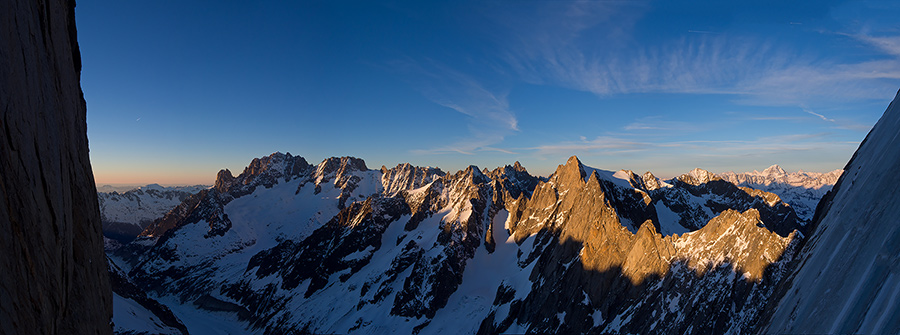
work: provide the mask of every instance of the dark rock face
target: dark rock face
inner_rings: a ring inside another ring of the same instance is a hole
[[[86,106],[80,86],[81,66],[74,19],[74,2],[64,1],[37,2],[12,0],[0,3],[0,110],[0,195],[5,204],[0,211],[0,271],[0,334],[111,334],[112,299],[102,241],[99,207],[89,158],[86,131]]]

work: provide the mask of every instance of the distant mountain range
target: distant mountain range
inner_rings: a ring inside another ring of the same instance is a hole
[[[806,234],[810,226],[779,195],[735,184],[700,168],[670,180],[660,180],[648,172],[640,176],[628,170],[608,171],[590,168],[573,156],[548,178],[534,176],[518,163],[491,170],[473,167],[450,174],[437,168],[402,165],[370,171],[363,160],[351,157],[329,158],[314,166],[301,157],[278,153],[253,160],[238,177],[225,169],[218,174],[214,187],[200,188],[147,226],[135,241],[111,252],[121,270],[112,271],[123,281],[159,296],[176,313],[157,316],[154,320],[173,320],[174,315],[193,315],[180,321],[189,329],[219,317],[217,313],[229,312],[237,317],[226,326],[251,332],[290,333],[297,330],[330,333],[397,331],[414,333],[577,332],[675,332],[755,329],[757,319],[784,274],[783,269],[802,243],[795,231]],[[153,188],[123,199],[172,199],[187,194]],[[805,184],[827,188],[829,174],[806,174]],[[177,333],[181,323],[172,321],[163,326],[128,330]],[[130,310],[116,315],[124,318],[147,299],[119,297]],[[779,173],[722,174],[727,178],[761,175],[778,182]],[[139,320],[120,320],[119,324],[148,324]],[[147,316],[159,307],[147,305]]]
[[[155,220],[161,217],[193,194],[210,187],[203,185],[164,187],[157,184],[150,184],[145,186],[137,187],[121,193],[117,191],[105,192],[98,192],[103,231],[105,238],[114,240],[119,243],[112,242],[113,245],[130,242]],[[108,247],[111,242],[107,241]]]
[[[808,172],[802,171],[787,173],[779,165],[773,165],[761,172],[757,171],[741,173],[728,172],[717,175],[723,179],[739,186],[744,186],[768,192],[778,194],[783,201],[791,205],[799,217],[807,221],[811,220],[819,200],[832,188],[844,170],[840,169],[825,173]]]

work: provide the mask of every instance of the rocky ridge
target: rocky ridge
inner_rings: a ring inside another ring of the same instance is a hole
[[[525,295],[496,302],[479,328],[479,333],[516,332],[612,333],[629,332],[709,332],[730,328],[743,331],[752,329],[758,316],[753,301],[764,301],[773,291],[772,283],[780,279],[781,273],[765,272],[768,266],[779,267],[784,258],[790,259],[796,237],[793,233],[784,238],[762,227],[759,211],[750,208],[742,213],[732,209],[725,210],[700,229],[681,235],[661,236],[649,217],[634,234],[622,225],[616,207],[609,199],[615,183],[598,176],[602,173],[586,168],[574,157],[553,174],[547,183],[541,183],[526,207],[534,210],[510,215],[512,237],[522,242],[525,236],[534,236],[534,245],[526,260],[533,259],[536,264],[530,278],[533,284],[521,293],[510,287],[501,286],[497,294]],[[701,187],[712,178],[694,178],[688,181]],[[730,302],[738,311],[720,308],[722,302]],[[686,296],[710,298],[706,299],[681,299]],[[652,205],[652,199],[643,204]]]

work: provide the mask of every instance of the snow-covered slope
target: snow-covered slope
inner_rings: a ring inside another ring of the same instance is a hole
[[[796,172],[788,173],[777,165],[773,165],[761,172],[756,170],[742,173],[726,172],[718,175],[720,178],[740,186],[749,187],[779,195],[782,200],[792,206],[799,217],[805,221],[811,221],[819,201],[832,187],[837,181],[843,171],[839,169],[826,173],[806,172],[801,170]]]
[[[161,217],[178,205],[191,195],[209,187],[204,185],[165,187],[155,184],[150,184],[120,193],[115,191],[111,192],[98,192],[98,196],[103,226],[104,235],[123,243],[128,243],[153,221]]]
[[[786,293],[773,313],[767,333],[837,333],[900,334],[900,223],[900,188],[900,174],[896,173],[900,167],[900,101],[899,94],[894,100],[857,150],[819,213],[814,232],[800,254],[799,268],[785,289]]]
[[[202,318],[210,313],[231,313],[243,321],[247,331],[273,334],[294,332],[361,333],[588,332],[661,332],[710,331],[724,327],[742,331],[754,328],[759,308],[768,298],[798,240],[792,230],[800,226],[795,214],[773,194],[738,187],[699,169],[664,183],[649,173],[639,176],[627,170],[612,172],[585,167],[574,156],[549,178],[533,177],[518,163],[488,171],[473,166],[449,175],[435,169],[402,164],[391,169],[369,170],[362,160],[350,157],[331,158],[312,166],[301,157],[278,153],[255,160],[237,178],[225,169],[219,173],[215,186],[191,196],[144,231],[137,240],[117,250],[113,258],[136,284],[178,314]],[[724,310],[713,304],[727,302],[736,307]],[[684,317],[682,310],[692,310],[693,318]],[[192,320],[184,324],[193,331]]]

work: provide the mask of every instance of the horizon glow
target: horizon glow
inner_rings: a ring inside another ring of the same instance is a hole
[[[518,161],[533,174],[547,176],[574,154],[588,166],[608,170],[627,169],[668,179],[698,167],[717,173],[762,170],[775,163],[790,171],[825,172],[842,168],[900,88],[900,32],[895,23],[900,6],[888,1],[765,2],[749,5],[701,1],[678,3],[658,1],[616,2],[483,2],[423,3],[269,2],[201,4],[164,1],[148,3],[79,2],[76,13],[83,64],[82,85],[88,106],[88,132],[96,184],[212,184],[219,169],[228,169],[236,175],[254,158],[280,151],[302,156],[312,165],[334,155],[364,158],[370,169],[406,163],[455,171],[470,165],[491,169]]]

